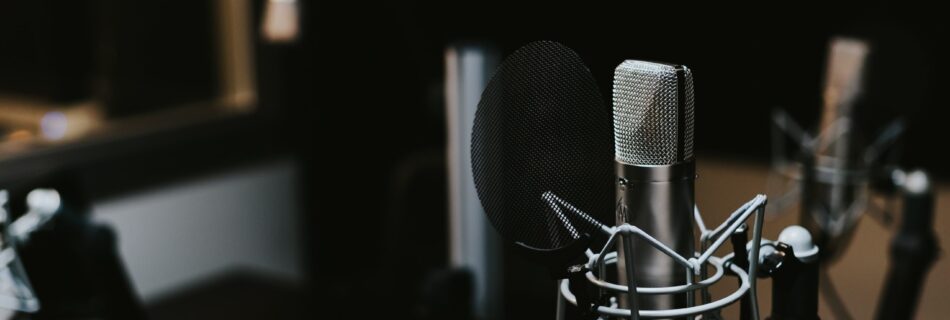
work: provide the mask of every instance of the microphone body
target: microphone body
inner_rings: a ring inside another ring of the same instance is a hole
[[[634,166],[618,163],[618,198],[620,208],[617,212],[618,223],[628,223],[642,229],[660,241],[686,257],[690,257],[693,250],[693,222],[695,165],[693,161],[669,166],[649,167]],[[658,287],[684,284],[688,274],[685,268],[677,263],[671,258],[643,241],[635,240],[634,259],[638,262],[635,268],[637,276],[637,285],[644,287]],[[671,295],[641,296],[640,309],[667,309],[685,306],[686,295]]]
[[[695,165],[693,154],[693,92],[691,71],[684,66],[629,60],[616,67],[614,83],[614,124],[617,167],[617,225],[628,223],[641,229],[685,257],[690,258],[694,253],[693,229]],[[634,267],[637,287],[661,287],[685,284],[692,275],[670,257],[640,239],[634,239],[632,250],[620,250],[634,255],[635,266],[627,266],[623,256],[618,259],[618,280],[626,282],[626,268]],[[641,310],[656,310],[686,307],[688,294],[673,295],[639,295],[638,306]]]

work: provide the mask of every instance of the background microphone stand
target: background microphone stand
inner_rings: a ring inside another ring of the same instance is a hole
[[[147,319],[146,312],[128,277],[117,247],[118,243],[115,231],[109,226],[93,221],[88,204],[80,191],[78,177],[66,171],[53,173],[19,185],[10,191],[11,211],[20,215],[10,226],[17,250],[40,305],[38,312],[29,315],[29,319]]]
[[[937,240],[933,229],[934,195],[929,177],[923,171],[914,171],[905,175],[899,171],[895,171],[903,197],[903,209],[901,226],[890,247],[890,267],[876,312],[876,319],[913,319],[925,278],[938,256]]]

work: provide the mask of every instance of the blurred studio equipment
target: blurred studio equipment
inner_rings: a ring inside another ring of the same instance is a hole
[[[914,319],[925,280],[939,253],[938,244],[934,229],[934,217],[935,199],[932,181],[925,172],[918,170],[905,173],[899,170],[894,170],[894,181],[902,194],[903,206],[902,219],[897,233],[891,240],[889,269],[876,311],[876,319]]]
[[[452,45],[445,50],[445,95],[448,137],[447,147],[449,187],[449,222],[450,266],[470,273],[473,284],[472,315],[455,315],[475,319],[503,319],[502,304],[503,299],[501,241],[491,228],[479,202],[472,174],[471,141],[472,125],[481,94],[498,64],[499,54],[492,46],[482,43],[469,42]]]
[[[893,90],[868,90],[904,80],[883,71],[895,62],[895,56],[888,54],[887,42],[838,37],[830,40],[820,120],[816,134],[807,132],[782,110],[773,112],[772,149],[772,173],[769,179],[770,194],[780,193],[771,211],[776,214],[795,204],[799,205],[800,223],[811,231],[821,251],[820,257],[825,268],[844,254],[862,216],[868,215],[886,227],[892,223],[897,200],[904,200],[903,217],[911,222],[904,221],[891,250],[892,259],[907,258],[893,263],[883,295],[896,298],[882,300],[878,313],[885,318],[906,318],[911,316],[920,288],[919,282],[925,276],[935,251],[931,220],[932,208],[928,207],[929,183],[924,173],[915,171],[911,190],[907,189],[905,175],[898,165],[902,136],[905,129],[903,118],[889,110],[896,107],[915,108],[910,99],[905,106],[888,106],[887,103],[906,103],[897,98],[891,99],[890,95],[904,96],[909,93]],[[822,296],[836,318],[851,319],[850,315],[826,268],[820,271]],[[877,130],[878,135],[870,140],[868,133]]]
[[[837,255],[851,238],[858,216],[864,208],[857,198],[866,187],[868,164],[859,152],[863,149],[856,127],[852,125],[854,111],[862,90],[863,71],[869,48],[865,42],[853,39],[839,38],[832,40],[826,69],[825,86],[823,94],[824,101],[817,140],[814,146],[814,161],[806,161],[815,167],[805,167],[815,173],[815,180],[804,186],[801,219],[801,223],[818,235],[817,241],[823,249],[823,255],[829,259]]]
[[[868,57],[873,55],[873,48],[867,41],[850,38],[833,38],[830,43],[823,94],[824,103],[817,134],[809,134],[787,114],[780,110],[774,111],[772,136],[773,144],[773,173],[770,179],[771,193],[781,193],[771,212],[779,212],[800,200],[800,222],[816,236],[816,241],[822,248],[822,260],[833,261],[845,250],[862,215],[877,209],[871,201],[871,191],[887,195],[891,190],[879,188],[878,180],[887,175],[896,166],[898,143],[904,129],[904,120],[891,118],[875,139],[869,141],[866,132],[874,129],[869,120],[870,108],[863,94]],[[788,181],[783,187],[781,180]]]
[[[862,94],[867,57],[872,48],[866,41],[849,38],[835,38],[831,40],[824,82],[823,105],[817,134],[809,134],[781,110],[776,110],[773,116],[773,175],[770,179],[770,189],[783,189],[775,185],[781,180],[787,179],[789,183],[771,211],[778,212],[800,199],[800,222],[816,236],[815,241],[822,247],[822,260],[832,261],[840,256],[853,234],[855,226],[868,207],[869,197],[869,186],[876,174],[893,165],[895,144],[903,131],[903,121],[894,119],[880,136],[869,144],[862,131],[866,126],[858,125],[856,114],[863,105]],[[785,143],[789,137],[793,142],[790,147]],[[792,149],[791,154],[786,156],[788,149]]]
[[[0,189],[0,308],[24,314],[33,313],[39,309],[39,303],[16,249],[16,239],[10,227],[12,216],[9,210],[9,191]]]
[[[118,253],[116,234],[110,227],[95,222],[91,219],[88,205],[79,193],[75,179],[69,174],[59,173],[33,183],[29,183],[19,192],[11,192],[11,201],[21,201],[25,212],[11,224],[9,229],[40,304],[39,310],[34,314],[29,315],[28,319],[146,319],[146,313],[127,276],[123,262]]]

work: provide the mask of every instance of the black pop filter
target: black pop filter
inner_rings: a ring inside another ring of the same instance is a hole
[[[475,117],[472,140],[472,164],[476,189],[487,216],[494,227],[506,240],[516,243],[547,263],[564,263],[563,258],[578,258],[589,245],[589,236],[599,232],[600,225],[614,220],[614,153],[612,123],[602,96],[591,73],[573,50],[555,42],[540,41],[528,44],[506,58],[484,90]],[[575,212],[584,211],[589,217]]]

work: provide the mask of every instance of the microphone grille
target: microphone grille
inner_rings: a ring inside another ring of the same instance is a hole
[[[626,60],[616,68],[614,77],[613,102],[616,160],[622,163],[632,165],[671,165],[693,158],[694,102],[692,72],[684,66],[634,60]]]

